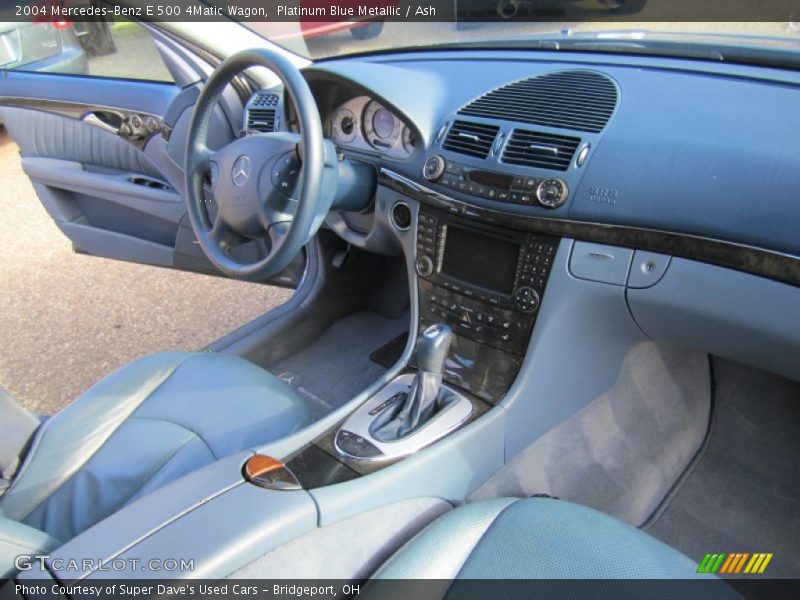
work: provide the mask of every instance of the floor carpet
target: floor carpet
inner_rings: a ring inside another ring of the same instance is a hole
[[[597,509],[636,526],[645,523],[696,455],[707,433],[710,410],[710,382],[708,356],[703,353],[649,342],[636,345],[625,358],[616,383],[609,390],[531,444],[473,494],[473,499],[507,496],[551,495]]]
[[[315,418],[319,418],[342,405],[369,386],[385,372],[386,368],[370,359],[371,354],[393,340],[408,328],[408,315],[393,320],[372,311],[360,311],[337,321],[307,348],[270,366],[269,370],[291,386],[307,402]]]
[[[716,386],[715,413],[709,438],[703,453],[659,514],[645,530],[698,561],[708,552],[772,552],[774,556],[766,571],[772,577],[800,577],[800,384],[754,369],[715,358]]]

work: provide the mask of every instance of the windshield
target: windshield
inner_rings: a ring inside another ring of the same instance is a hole
[[[778,51],[800,58],[800,22],[724,22],[572,21],[524,22],[508,19],[503,21],[443,22],[366,21],[348,20],[323,22],[303,20],[291,22],[246,22],[246,26],[267,39],[295,53],[312,60],[349,55],[403,49],[462,46],[469,47],[520,47],[552,49],[578,49],[582,43],[587,49],[614,51],[653,49],[653,44],[661,44],[661,54],[668,43],[671,55],[679,54],[682,47],[688,56],[703,48],[724,48]],[[525,0],[499,0],[517,3]]]

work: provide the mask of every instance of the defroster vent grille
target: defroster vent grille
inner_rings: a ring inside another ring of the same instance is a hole
[[[610,78],[600,73],[583,70],[572,70],[552,73],[522,80],[494,89],[459,110],[460,115],[497,119],[596,133],[601,131],[606,125],[617,105],[617,88]]]

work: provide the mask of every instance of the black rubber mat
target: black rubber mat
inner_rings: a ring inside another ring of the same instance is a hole
[[[394,365],[401,356],[408,340],[408,333],[406,332],[398,336],[394,339],[376,350],[370,354],[370,360],[382,366],[387,369]]]

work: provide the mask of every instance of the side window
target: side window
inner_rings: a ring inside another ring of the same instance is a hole
[[[100,77],[125,78],[167,82],[174,81],[162,59],[149,32],[141,24],[128,20],[117,19],[97,22],[46,22],[0,23],[0,68],[56,73],[88,75]]]

